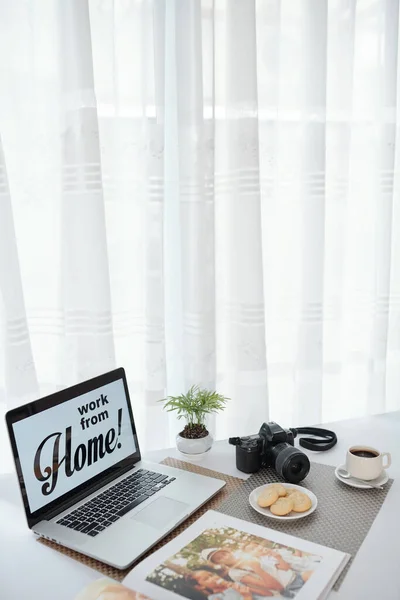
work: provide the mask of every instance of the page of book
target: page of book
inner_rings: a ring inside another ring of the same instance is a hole
[[[130,589],[114,580],[107,578],[102,578],[88,584],[85,588],[83,588],[73,600],[153,600],[145,595]]]
[[[326,597],[350,556],[336,550],[319,545],[213,511],[209,511],[169,543],[136,566],[123,582],[125,586],[154,600],[174,600],[185,598],[192,600],[261,600],[272,597],[280,599],[291,598],[298,600],[314,600]]]

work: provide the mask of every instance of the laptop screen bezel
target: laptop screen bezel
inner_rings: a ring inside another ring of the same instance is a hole
[[[87,496],[132,468],[141,458],[140,449],[133,416],[124,368],[120,368],[67,388],[45,397],[8,411],[5,416],[21,493],[29,528],[31,528],[40,521],[52,518]],[[20,464],[19,455],[12,424],[34,415],[120,379],[122,379],[125,391],[128,410],[136,452],[126,457],[114,465],[110,467],[34,512],[30,510],[26,488]]]

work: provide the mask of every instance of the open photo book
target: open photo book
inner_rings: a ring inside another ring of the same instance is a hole
[[[95,581],[79,593],[75,600],[175,600],[185,598],[191,600],[261,600],[265,598],[307,600],[318,600],[326,597],[349,559],[348,554],[213,511],[208,511],[176,538],[144,560],[131,571],[121,584],[109,579]]]

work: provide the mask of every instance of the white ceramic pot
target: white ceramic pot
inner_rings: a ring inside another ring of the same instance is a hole
[[[202,455],[207,452],[211,449],[213,442],[213,438],[209,433],[207,436],[200,438],[192,439],[181,437],[178,433],[176,440],[177,447],[180,452],[185,455],[189,455],[195,457]]]

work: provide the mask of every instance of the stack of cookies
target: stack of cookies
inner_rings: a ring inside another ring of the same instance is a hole
[[[258,505],[263,508],[269,508],[272,514],[279,516],[285,516],[292,512],[300,513],[308,511],[312,505],[312,501],[308,495],[294,488],[287,488],[278,482],[267,486],[257,498]]]

